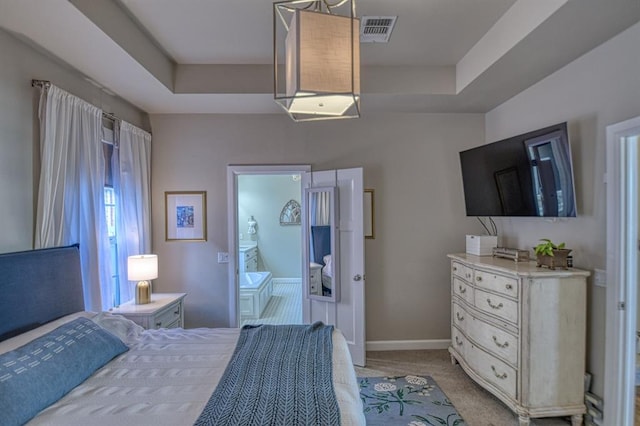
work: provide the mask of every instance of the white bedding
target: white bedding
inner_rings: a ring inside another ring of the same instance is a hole
[[[239,334],[239,329],[170,329],[142,331],[134,325],[129,325],[102,313],[95,320],[106,328],[110,328],[130,346],[130,350],[109,363],[59,401],[43,411],[27,424],[31,426],[37,425],[82,426],[144,425],[163,426],[193,425],[210,397],[222,375],[235,347]],[[345,339],[340,332],[334,330],[333,381],[341,415],[341,425],[346,426],[365,424],[356,378]],[[0,344],[0,353],[19,343],[7,341]]]

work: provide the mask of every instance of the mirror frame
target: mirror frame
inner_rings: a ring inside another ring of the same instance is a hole
[[[304,261],[307,266],[303,272],[303,285],[305,298],[315,300],[334,303],[340,302],[340,272],[339,261],[340,257],[338,240],[339,236],[337,223],[338,211],[338,187],[311,187],[304,190],[304,195],[305,207],[303,217],[304,250]],[[331,296],[324,296],[310,293],[310,265],[312,261],[310,257],[311,229],[310,219],[311,209],[311,198],[314,193],[328,192],[330,204],[330,216],[329,220],[331,244],[331,273],[332,287]]]

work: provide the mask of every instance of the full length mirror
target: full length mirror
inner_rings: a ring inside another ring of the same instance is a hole
[[[339,272],[338,233],[336,232],[337,188],[333,187],[317,187],[305,189],[307,210],[305,218],[306,250],[306,263],[309,269],[306,275],[307,281],[305,286],[307,298],[335,302],[339,301]]]

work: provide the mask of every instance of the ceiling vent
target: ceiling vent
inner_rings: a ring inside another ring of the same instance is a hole
[[[397,16],[361,16],[361,24],[360,39],[361,43],[386,43],[388,42],[397,19]]]

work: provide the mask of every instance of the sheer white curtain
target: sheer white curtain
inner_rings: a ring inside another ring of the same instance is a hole
[[[150,186],[150,180],[151,134],[126,122],[122,121],[119,126],[117,148],[115,152],[117,156],[114,186],[116,191],[118,209],[117,214],[117,228],[120,301],[126,301],[133,298],[133,291],[127,280],[127,257],[133,255],[151,253]]]
[[[107,259],[109,247],[106,229],[104,198],[105,167],[101,140],[102,122],[102,110],[54,86],[42,90],[39,104],[41,166],[35,236],[35,247],[40,248],[79,243],[84,290],[85,309],[98,311],[109,307],[111,270]]]

